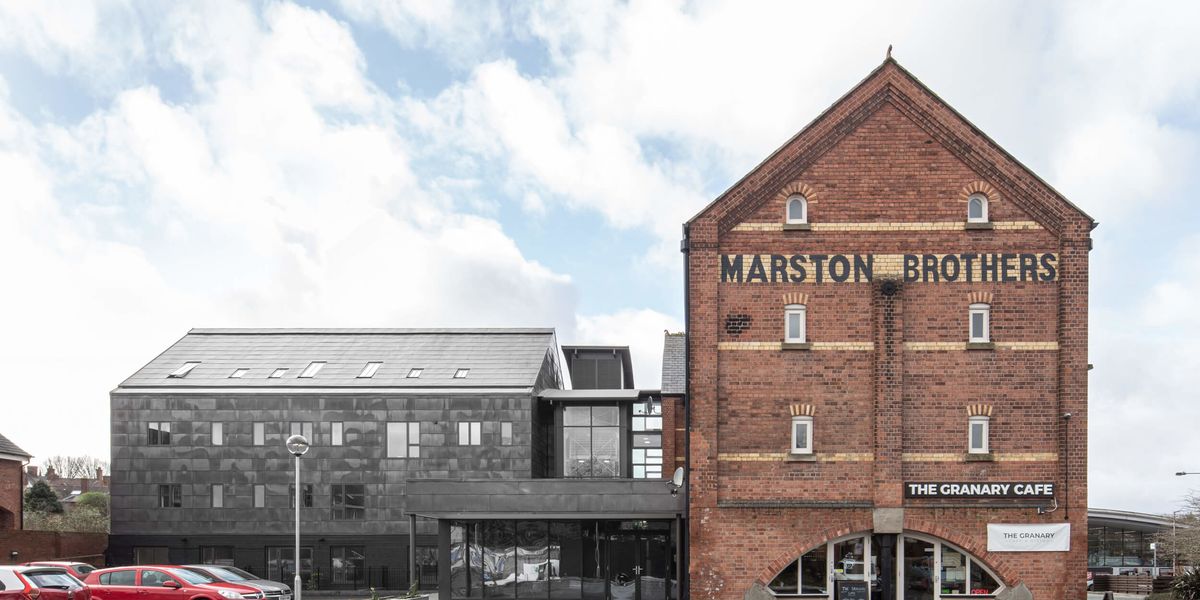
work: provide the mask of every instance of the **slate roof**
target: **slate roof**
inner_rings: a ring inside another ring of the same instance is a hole
[[[7,438],[2,434],[0,434],[0,454],[4,454],[20,456],[29,458],[33,457]]]
[[[676,333],[664,332],[664,346],[662,372],[661,393],[669,395],[683,395],[686,391],[685,371],[686,367],[686,333]]]
[[[366,388],[454,388],[533,387],[547,354],[556,347],[554,329],[194,329],[120,385],[119,389],[210,387],[251,388],[309,388],[313,387]],[[167,376],[189,360],[201,363],[184,377],[172,378]],[[313,378],[298,377],[313,360],[327,363]],[[358,378],[367,362],[383,362],[373,378]],[[267,378],[277,367],[289,369],[281,378]],[[240,368],[250,369],[242,378],[230,378],[230,374]],[[419,378],[406,377],[412,368],[424,368]],[[456,369],[471,369],[465,378],[453,378]]]

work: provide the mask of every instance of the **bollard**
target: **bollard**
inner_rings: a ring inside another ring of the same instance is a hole
[[[1113,591],[1106,591],[1103,596],[1103,600],[1115,600]]]

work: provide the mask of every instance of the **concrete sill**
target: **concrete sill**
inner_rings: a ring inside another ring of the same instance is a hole
[[[966,230],[990,230],[994,229],[994,224],[990,222],[968,222],[964,225]]]
[[[816,462],[817,458],[815,454],[795,454],[789,453],[786,458],[786,462]]]
[[[811,350],[812,346],[812,343],[805,343],[783,342],[782,347],[783,350]]]
[[[783,223],[783,231],[811,231],[811,224],[807,223]]]
[[[970,342],[966,344],[966,350],[994,350],[996,345],[992,342]]]
[[[965,462],[994,462],[995,460],[994,455],[990,453],[983,454],[977,453],[967,453],[965,456]]]

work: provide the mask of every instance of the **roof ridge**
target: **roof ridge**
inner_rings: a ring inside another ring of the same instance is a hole
[[[505,328],[501,327],[495,328],[314,328],[310,327],[292,328],[193,328],[188,331],[188,335],[436,335],[486,334],[491,335],[543,335],[556,333],[554,328]]]

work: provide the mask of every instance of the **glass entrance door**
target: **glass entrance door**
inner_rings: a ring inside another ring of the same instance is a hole
[[[933,600],[935,592],[935,565],[934,544],[918,538],[904,537],[903,542],[903,560],[901,572],[901,597],[905,600]]]
[[[607,598],[611,600],[667,600],[667,590],[670,583],[669,537],[664,535],[651,535],[627,533],[609,535],[607,547],[608,551],[606,582],[608,590]]]

